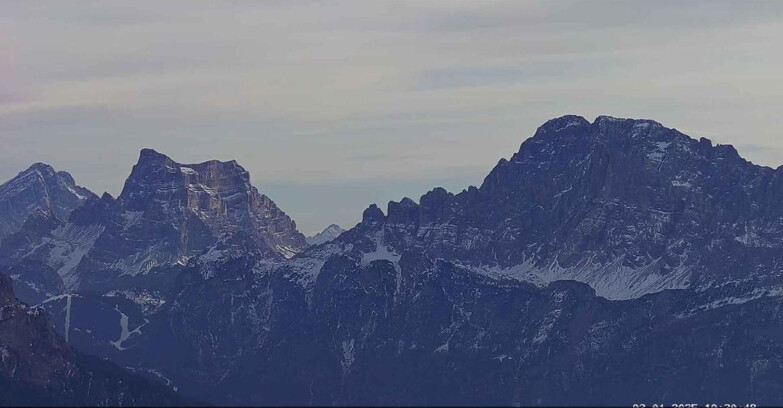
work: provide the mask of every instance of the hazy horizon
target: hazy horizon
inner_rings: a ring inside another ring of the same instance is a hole
[[[299,230],[311,234],[334,222],[347,229],[359,221],[363,208],[408,196],[414,199],[437,185],[454,192],[479,183],[500,158],[509,156],[546,120],[569,113],[592,119],[599,115],[653,119],[691,136],[734,145],[745,159],[774,168],[782,163],[783,141],[780,137],[783,55],[768,51],[783,48],[783,2],[666,1],[646,3],[619,1],[377,2],[211,2],[55,3],[5,2],[0,5],[0,72],[5,80],[0,92],[0,179],[4,182],[38,160],[71,173],[80,185],[117,196],[141,148],[151,147],[182,163],[235,159],[250,172],[253,184],[296,220]]]

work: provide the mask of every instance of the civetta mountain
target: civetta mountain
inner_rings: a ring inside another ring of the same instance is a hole
[[[310,246],[289,217],[250,184],[247,172],[235,162],[212,161],[194,165],[181,164],[145,148],[118,198],[77,190],[71,177],[57,173],[80,201],[65,200],[66,188],[55,198],[39,198],[39,178],[21,175],[0,187],[3,203],[18,213],[0,215],[8,231],[0,244],[0,268],[12,278],[20,299],[51,314],[56,331],[71,347],[158,381],[186,397],[221,405],[628,405],[641,401],[689,401],[695,398],[779,405],[783,402],[783,318],[778,311],[783,293],[779,260],[783,243],[783,170],[754,165],[742,158],[733,147],[695,139],[653,121],[599,117],[592,122],[570,115],[547,121],[508,159],[501,159],[480,185],[455,194],[438,187],[420,197],[367,208],[357,226]]]

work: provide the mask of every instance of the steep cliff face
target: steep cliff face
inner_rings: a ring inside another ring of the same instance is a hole
[[[228,162],[211,161],[199,164],[182,165],[161,154],[144,148],[105,224],[105,229],[85,258],[73,272],[79,276],[79,287],[118,288],[117,277],[143,286],[148,279],[136,277],[177,264],[185,265],[190,258],[203,252],[223,238],[241,232],[255,241],[257,247],[270,257],[288,258],[306,247],[305,237],[296,228],[295,223],[267,197],[260,194],[250,183],[248,173],[234,161]]]
[[[51,166],[41,163],[35,163],[27,169],[0,186],[0,242],[9,235],[19,230],[28,216],[37,211],[43,211],[65,219],[73,209],[79,206],[90,197],[94,197],[93,193],[75,183],[71,175],[64,171],[57,172]]]
[[[192,403],[178,396],[171,390],[162,385],[126,372],[113,364],[77,353],[58,335],[44,310],[39,308],[31,308],[18,301],[13,293],[11,279],[0,273],[0,392],[0,405],[99,405],[120,406],[179,405]]]
[[[4,240],[0,246],[0,262],[19,282],[20,292],[26,300],[37,302],[57,294],[60,285],[65,291],[84,290],[107,291],[131,287],[152,288],[169,287],[175,279],[174,275],[156,273],[178,264],[183,265],[221,240],[239,233],[247,235],[265,256],[285,259],[303,250],[307,244],[293,221],[267,197],[261,194],[250,183],[248,173],[235,162],[211,161],[199,164],[182,165],[161,154],[149,149],[143,149],[118,199],[105,194],[100,198],[91,195],[81,206],[63,216],[50,212],[37,215],[37,219],[48,219],[37,226],[32,223]],[[45,281],[38,276],[42,274],[58,278]]]
[[[302,250],[306,245],[303,235],[296,230],[295,223],[267,197],[262,195],[251,185],[248,172],[234,161],[227,162],[211,161],[198,164],[179,164],[167,157],[150,149],[144,149],[117,201],[126,213],[139,214],[134,225],[137,231],[152,223],[171,223],[177,230],[180,240],[177,245],[183,254],[192,254],[211,245],[223,234],[242,231],[258,239],[272,251],[288,257]]]

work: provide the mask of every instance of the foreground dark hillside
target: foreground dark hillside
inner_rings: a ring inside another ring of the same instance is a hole
[[[131,374],[115,365],[74,351],[55,330],[46,312],[41,309],[31,308],[16,299],[11,288],[11,281],[7,276],[0,274],[0,405],[6,406],[25,405],[47,406],[56,405],[120,406],[181,405],[194,403],[181,397],[165,386]]]

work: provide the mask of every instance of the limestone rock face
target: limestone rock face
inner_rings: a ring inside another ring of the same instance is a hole
[[[150,149],[143,149],[139,161],[134,167],[118,199],[119,205],[128,214],[140,214],[140,225],[147,223],[173,222],[181,236],[180,248],[183,253],[200,250],[215,242],[217,238],[224,234],[242,231],[252,235],[272,251],[288,257],[302,250],[306,245],[303,235],[296,230],[295,223],[267,197],[261,194],[250,183],[249,173],[235,161],[223,162],[214,160],[198,164],[179,164],[167,157]]]

